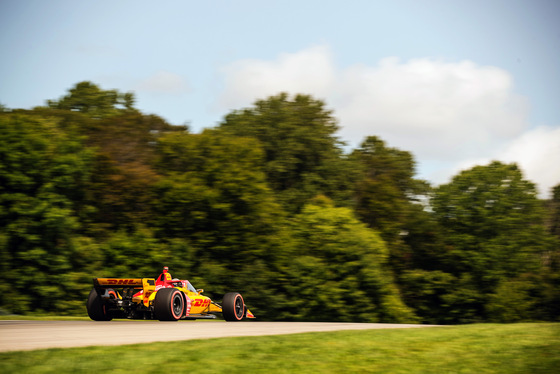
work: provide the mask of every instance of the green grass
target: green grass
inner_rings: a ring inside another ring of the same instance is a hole
[[[485,324],[414,329],[373,330],[297,334],[293,335],[229,338],[107,347],[38,350],[34,351],[0,353],[0,372],[5,373],[171,373],[398,373],[558,373],[560,368],[560,324],[546,323],[521,324]]]

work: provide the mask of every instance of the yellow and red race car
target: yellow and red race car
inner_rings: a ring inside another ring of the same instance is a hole
[[[203,289],[195,289],[188,280],[173,279],[166,266],[158,278],[93,278],[94,287],[89,294],[86,306],[89,317],[96,321],[108,321],[114,318],[143,319],[157,319],[161,321],[176,321],[182,319],[211,319],[216,318],[216,313],[221,313],[226,321],[241,321],[246,318],[256,318],[246,306],[242,296],[236,292],[225,293],[221,305],[202,295]]]

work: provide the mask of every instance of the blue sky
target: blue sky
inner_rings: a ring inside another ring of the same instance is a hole
[[[537,183],[542,198],[548,196],[551,187],[560,183],[560,78],[560,0],[469,0],[322,1],[308,0],[261,1],[249,0],[225,1],[67,1],[3,0],[0,4],[0,103],[10,108],[30,108],[64,95],[77,81],[90,80],[107,89],[135,92],[140,111],[157,114],[174,124],[189,123],[193,132],[216,125],[231,110],[247,107],[257,100],[283,91],[308,94],[325,101],[339,120],[340,137],[355,148],[368,135],[378,135],[391,146],[412,152],[418,164],[418,176],[436,184],[445,183],[460,170],[495,159],[520,164],[527,179]]]

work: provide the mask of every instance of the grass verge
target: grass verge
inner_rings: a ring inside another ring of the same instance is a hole
[[[535,324],[487,324],[411,329],[346,331],[274,336],[229,338],[107,347],[95,347],[0,353],[0,373],[79,373],[107,372],[114,373],[247,373],[492,373],[557,373],[560,366],[560,324],[549,323]]]

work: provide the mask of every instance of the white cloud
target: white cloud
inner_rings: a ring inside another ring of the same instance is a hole
[[[138,83],[135,87],[135,91],[159,94],[171,94],[175,95],[187,93],[189,91],[189,87],[185,79],[181,76],[177,74],[166,71],[159,71]]]
[[[555,128],[542,126],[528,131],[512,141],[506,148],[506,149],[498,154],[497,159],[503,160],[509,162],[515,162],[523,169],[525,178],[538,183],[539,192],[542,197],[550,195],[551,188],[556,185],[560,184],[560,127]]]
[[[463,160],[440,171],[434,177],[441,183],[446,183],[450,181],[443,178],[449,179],[463,170],[469,169],[477,165],[487,165],[493,160],[498,160],[505,163],[516,163],[521,169],[525,179],[529,180],[537,184],[538,193],[541,198],[547,198],[550,196],[551,188],[560,184],[560,127],[555,127],[543,126],[528,130],[505,145],[503,149],[498,149],[494,152],[484,157]]]
[[[397,58],[386,58],[374,67],[353,67],[343,72],[341,82],[342,89],[338,91],[334,105],[344,127],[340,134],[357,143],[364,134],[378,134],[397,146],[414,151],[420,159],[438,159],[442,157],[457,160],[487,151],[501,142],[519,134],[525,125],[526,104],[523,99],[512,95],[512,79],[505,71],[492,67],[480,67],[469,61],[450,63],[427,59],[417,59],[402,63]]]
[[[250,105],[257,99],[262,99],[283,92],[312,94],[318,98],[324,98],[332,92],[335,71],[332,63],[329,49],[323,46],[317,46],[295,53],[290,53],[281,54],[276,61],[250,60],[242,60],[225,67],[222,71],[225,77],[225,88],[220,97],[218,104],[219,110],[231,110]]]
[[[239,61],[224,68],[225,87],[218,102],[219,110],[226,111],[248,106],[255,101],[282,92],[310,94],[325,101],[339,119],[341,138],[355,147],[368,135],[377,135],[394,147],[412,152],[419,163],[420,176],[437,184],[446,182],[461,168],[485,163],[493,159],[509,162],[515,161],[524,169],[526,178],[538,183],[542,192],[548,193],[549,186],[560,183],[559,129],[543,128],[531,130],[527,118],[529,108],[527,99],[514,93],[513,77],[505,70],[491,66],[481,66],[471,61],[449,62],[426,58],[402,61],[394,57],[385,58],[374,65],[356,65],[336,70],[329,48],[320,46],[289,54],[282,54],[275,61],[252,60]]]

